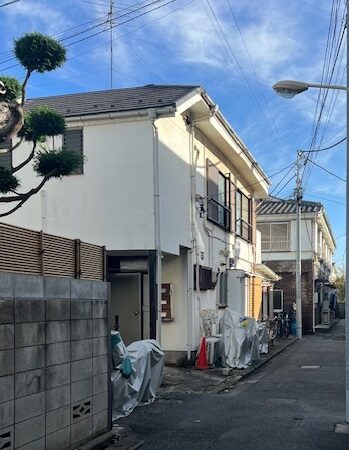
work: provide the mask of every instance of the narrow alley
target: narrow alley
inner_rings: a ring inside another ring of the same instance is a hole
[[[144,441],[141,449],[269,449],[336,450],[349,448],[349,434],[334,433],[335,424],[344,421],[345,408],[344,331],[344,323],[342,319],[329,333],[307,336],[277,356],[262,368],[229,390],[218,394],[186,394],[182,392],[173,392],[156,401],[153,405],[138,408],[128,417],[117,421],[119,425],[126,426],[137,439]]]

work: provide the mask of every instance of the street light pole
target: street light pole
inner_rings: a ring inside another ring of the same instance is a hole
[[[301,296],[302,298],[301,289],[301,206],[303,194],[300,172],[301,172],[302,160],[302,152],[297,150],[296,182],[295,197],[297,208],[297,232],[296,236],[297,240],[296,249],[296,332],[297,338],[302,339],[302,303]]]
[[[349,430],[349,301],[348,297],[349,293],[349,185],[348,181],[349,175],[349,72],[348,68],[349,60],[349,41],[348,37],[349,23],[348,5],[349,1],[346,1],[347,9],[346,21],[347,37],[347,75],[346,86],[322,84],[308,83],[296,81],[280,81],[273,85],[273,89],[280,95],[286,98],[291,98],[300,93],[305,91],[309,88],[316,88],[337,89],[346,91],[347,96],[346,137],[346,181],[347,179],[346,188],[346,246],[345,297],[346,305],[345,326],[346,360],[346,429]]]
[[[349,423],[349,310],[348,305],[349,283],[349,208],[348,204],[349,198],[349,185],[348,181],[349,173],[349,70],[348,66],[349,62],[349,40],[348,36],[349,30],[348,0],[346,3],[347,8],[346,21],[347,45],[347,78],[346,82],[347,94],[346,102],[347,112],[346,121],[347,119],[346,128],[346,181],[347,179],[346,186],[346,267],[345,272],[346,276],[345,287],[345,307],[346,311],[345,318],[346,364],[346,422]]]

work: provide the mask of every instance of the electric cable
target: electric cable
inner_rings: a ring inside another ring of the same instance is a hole
[[[230,43],[222,26],[210,2],[210,0],[206,0],[206,3],[209,9],[210,13],[208,16],[208,17],[216,31],[221,41],[222,36],[226,45],[222,44],[231,56],[234,63],[240,72],[245,83],[247,87],[251,97],[255,104],[255,105],[263,118],[270,129],[277,144],[283,147],[283,143],[279,142],[272,127],[259,102],[242,67],[234,53]],[[211,18],[210,14],[211,14],[215,21],[220,31],[221,37],[217,32],[216,27],[214,23]],[[206,8],[204,7],[205,11],[207,12]]]
[[[250,54],[248,49],[236,16],[235,14],[230,0],[226,0],[228,5],[235,24],[239,34],[245,50],[249,62],[253,72],[258,81],[259,77],[255,68]],[[282,142],[280,137],[280,133],[278,128],[274,117],[269,107],[268,102],[262,90],[261,96],[264,103],[265,104],[273,125],[276,137],[285,152],[287,152]]]
[[[309,158],[307,160],[324,171],[340,180],[344,182],[346,182],[346,180],[337,175],[325,168],[315,162]]]
[[[329,150],[339,145],[348,139],[346,138],[348,137],[344,137],[344,138],[334,144],[324,148],[321,148],[313,150],[301,150],[305,153],[316,153]]]

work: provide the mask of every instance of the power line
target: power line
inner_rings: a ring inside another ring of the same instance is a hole
[[[321,149],[321,148],[313,150],[303,150],[303,152],[310,153],[317,153],[319,152],[328,150],[333,148],[339,145],[348,139],[346,138],[348,137],[344,137],[344,138],[332,145]]]
[[[332,172],[321,166],[312,160],[311,161],[308,157],[307,160],[324,171],[340,180],[344,182],[346,182],[346,180],[345,179],[340,177]]]
[[[218,33],[216,29],[217,36],[221,39],[222,36],[225,43],[224,47],[227,49],[231,56],[234,63],[237,67],[240,72],[245,83],[249,91],[251,97],[260,113],[264,119],[266,123],[271,130],[276,143],[283,147],[282,143],[279,141],[275,135],[275,132],[263,110],[241,65],[235,55],[231,45],[221,24],[210,2],[210,0],[206,0],[206,3],[213,18],[214,18],[215,24],[212,20],[210,14],[208,14],[209,19],[215,29],[217,24],[221,35],[221,38]]]
[[[308,193],[312,191],[307,191],[307,196],[310,197],[317,198],[324,201],[327,201],[338,204],[343,205],[345,206],[346,204],[345,202],[341,202],[334,200],[330,198],[325,197],[316,195],[314,194]]]
[[[235,14],[230,0],[227,0],[228,5],[235,24],[238,31],[245,50],[251,67],[254,74],[258,81],[259,77],[255,68],[251,57],[244,38],[240,27],[237,18]],[[283,148],[285,152],[285,148],[280,138],[280,134],[275,120],[271,111],[267,100],[264,95],[263,90],[261,93],[262,99],[265,104],[270,117],[271,118],[275,133],[276,136],[278,141]]]
[[[272,174],[262,178],[263,181],[268,181],[270,177],[271,178],[283,172],[294,165],[294,163],[291,164],[283,168]],[[257,184],[260,184],[260,181],[256,182],[247,186],[243,186],[246,188],[252,187],[253,186]],[[287,177],[287,174],[286,175]]]
[[[123,21],[113,25],[113,29],[130,22],[159,9],[169,4],[173,3],[178,0],[170,0],[165,3],[135,16]],[[104,30],[99,31],[87,36],[67,44],[64,46],[68,47],[72,46],[91,38],[106,32],[108,30],[104,29]],[[4,71],[20,66],[18,63],[2,69]],[[85,32],[90,30],[86,30],[77,34],[67,37],[63,39],[66,40],[76,36],[80,34],[84,34]],[[157,3],[163,0],[157,0],[142,7],[143,8],[147,7],[152,4]],[[108,22],[106,20],[99,25],[104,25]],[[123,14],[122,17],[129,14],[131,13]],[[90,28],[97,28],[95,26]],[[134,12],[135,10],[131,11]],[[107,44],[102,44],[105,45]]]
[[[63,42],[86,33],[102,26],[106,26],[110,22],[110,18],[108,14],[101,17],[101,19],[97,19],[67,30],[68,31],[80,28],[87,24],[97,22],[96,24],[82,30],[66,36],[59,38],[59,42]],[[117,19],[123,18],[143,9],[163,1],[164,0],[154,0],[150,2],[143,2],[136,4],[134,8],[130,11],[114,17]],[[70,46],[95,36],[106,32],[108,30],[104,29],[92,34],[80,40],[66,44],[66,48]],[[154,8],[128,20],[123,21],[120,25],[128,22],[144,15],[159,8]],[[0,64],[11,61],[16,59],[14,56],[3,61]],[[1,70],[7,70],[20,65],[16,63],[15,65],[9,66]],[[160,7],[165,6],[169,3],[171,3],[176,0],[171,1],[159,6]],[[107,29],[112,29],[118,26],[114,24]],[[52,36],[55,37],[60,35],[58,34],[63,34],[66,32],[62,32]]]
[[[279,190],[275,195],[276,196],[278,196],[287,186],[295,177],[296,179],[296,175],[293,175]]]
[[[331,84],[337,64],[339,55],[342,47],[346,24],[345,17],[346,11],[344,8],[343,16],[341,24],[341,28],[338,33],[338,37],[336,47],[335,45],[337,24],[338,20],[338,2],[336,8],[333,0],[332,7],[327,40],[324,63],[322,71],[321,82],[323,84]],[[330,90],[328,89],[320,89],[317,100],[317,104],[315,112],[315,117],[317,116],[316,124],[314,127],[313,136],[309,147],[313,150],[318,135],[320,126],[326,103]],[[320,147],[330,119],[333,112],[333,108],[332,108],[326,122],[319,144]],[[310,166],[307,175],[307,181],[303,184],[307,185],[311,176],[312,166]],[[306,160],[302,178],[304,178],[306,170],[307,162]],[[336,97],[331,90],[332,94],[332,99]],[[322,97],[320,109],[319,107],[321,96]],[[343,54],[342,52],[341,62],[343,58]],[[332,66],[330,63],[332,59]]]
[[[287,177],[290,173],[291,172],[294,165],[293,163],[287,172],[284,176],[273,189],[270,193],[270,195],[272,195],[277,196],[277,194],[274,195],[274,193],[276,190],[280,185]],[[286,183],[282,189],[281,190],[283,190],[286,185],[296,176],[292,176],[290,180],[286,182]],[[282,191],[278,191],[280,192]]]
[[[4,4],[2,4],[1,3],[0,8],[3,7],[10,5],[17,2],[22,1],[20,0],[13,0]]]

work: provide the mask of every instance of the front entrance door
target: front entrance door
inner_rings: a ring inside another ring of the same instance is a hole
[[[134,341],[142,339],[142,304],[141,297],[142,293],[141,284],[141,274],[137,273],[121,273],[117,274],[112,274],[110,278],[111,284],[111,310],[113,323],[117,315],[117,322],[118,320],[120,334],[125,344],[127,345]]]

